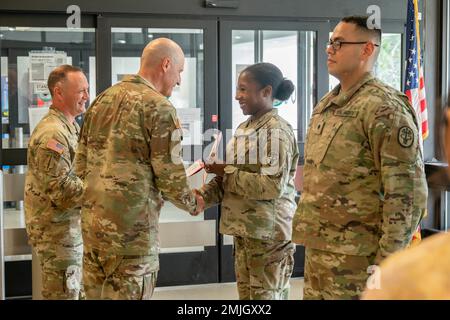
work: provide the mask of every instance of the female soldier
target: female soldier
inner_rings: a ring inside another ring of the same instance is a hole
[[[248,67],[240,74],[235,98],[239,103],[244,115],[250,115],[247,121],[240,124],[227,148],[226,164],[207,164],[205,168],[207,172],[216,174],[216,177],[198,191],[203,197],[207,207],[222,202],[222,209],[220,223],[220,233],[234,236],[235,268],[239,299],[287,299],[289,292],[289,281],[293,270],[295,246],[291,241],[291,232],[292,218],[296,209],[294,180],[299,154],[295,136],[291,126],[284,119],[277,115],[277,111],[273,107],[274,99],[282,101],[287,100],[295,88],[290,80],[284,79],[282,73],[275,65],[268,63],[259,63]]]

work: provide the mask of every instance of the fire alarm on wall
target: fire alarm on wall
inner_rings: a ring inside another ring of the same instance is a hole
[[[205,0],[205,7],[210,8],[238,8],[239,5],[239,1],[237,0]]]

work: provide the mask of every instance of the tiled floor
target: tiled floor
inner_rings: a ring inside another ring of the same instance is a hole
[[[216,284],[195,285],[189,286],[161,287],[156,288],[152,300],[237,300],[238,298],[236,287],[236,283],[220,283]],[[290,300],[301,300],[303,297],[303,278],[296,278],[291,280]]]

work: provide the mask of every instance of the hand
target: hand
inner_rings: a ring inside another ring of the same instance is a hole
[[[226,164],[217,163],[214,163],[210,164],[205,164],[205,171],[208,173],[213,173],[218,176],[223,177],[224,173],[224,169],[226,166]]]
[[[203,212],[205,207],[205,203],[203,198],[199,192],[198,190],[194,189],[193,192],[196,198],[196,205],[197,203],[196,209],[194,213],[191,213],[191,215],[196,216],[202,212]]]

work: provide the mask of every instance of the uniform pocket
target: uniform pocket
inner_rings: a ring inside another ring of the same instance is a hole
[[[294,266],[294,259],[293,255],[295,251],[295,246],[292,242],[286,243],[281,242],[277,249],[273,251],[271,255],[268,257],[268,261],[265,264],[265,281],[263,281],[263,288],[267,290],[282,290],[290,287],[289,286],[290,278],[292,274]]]
[[[39,154],[37,158],[38,168],[41,171],[46,172],[52,172],[57,165],[60,157],[61,156],[47,151],[44,151]]]
[[[342,125],[342,121],[335,122],[329,122],[327,123],[323,122],[319,122],[309,136],[309,140],[307,144],[308,148],[306,157],[314,161],[314,163],[318,164],[322,162],[328,150],[331,143]]]

